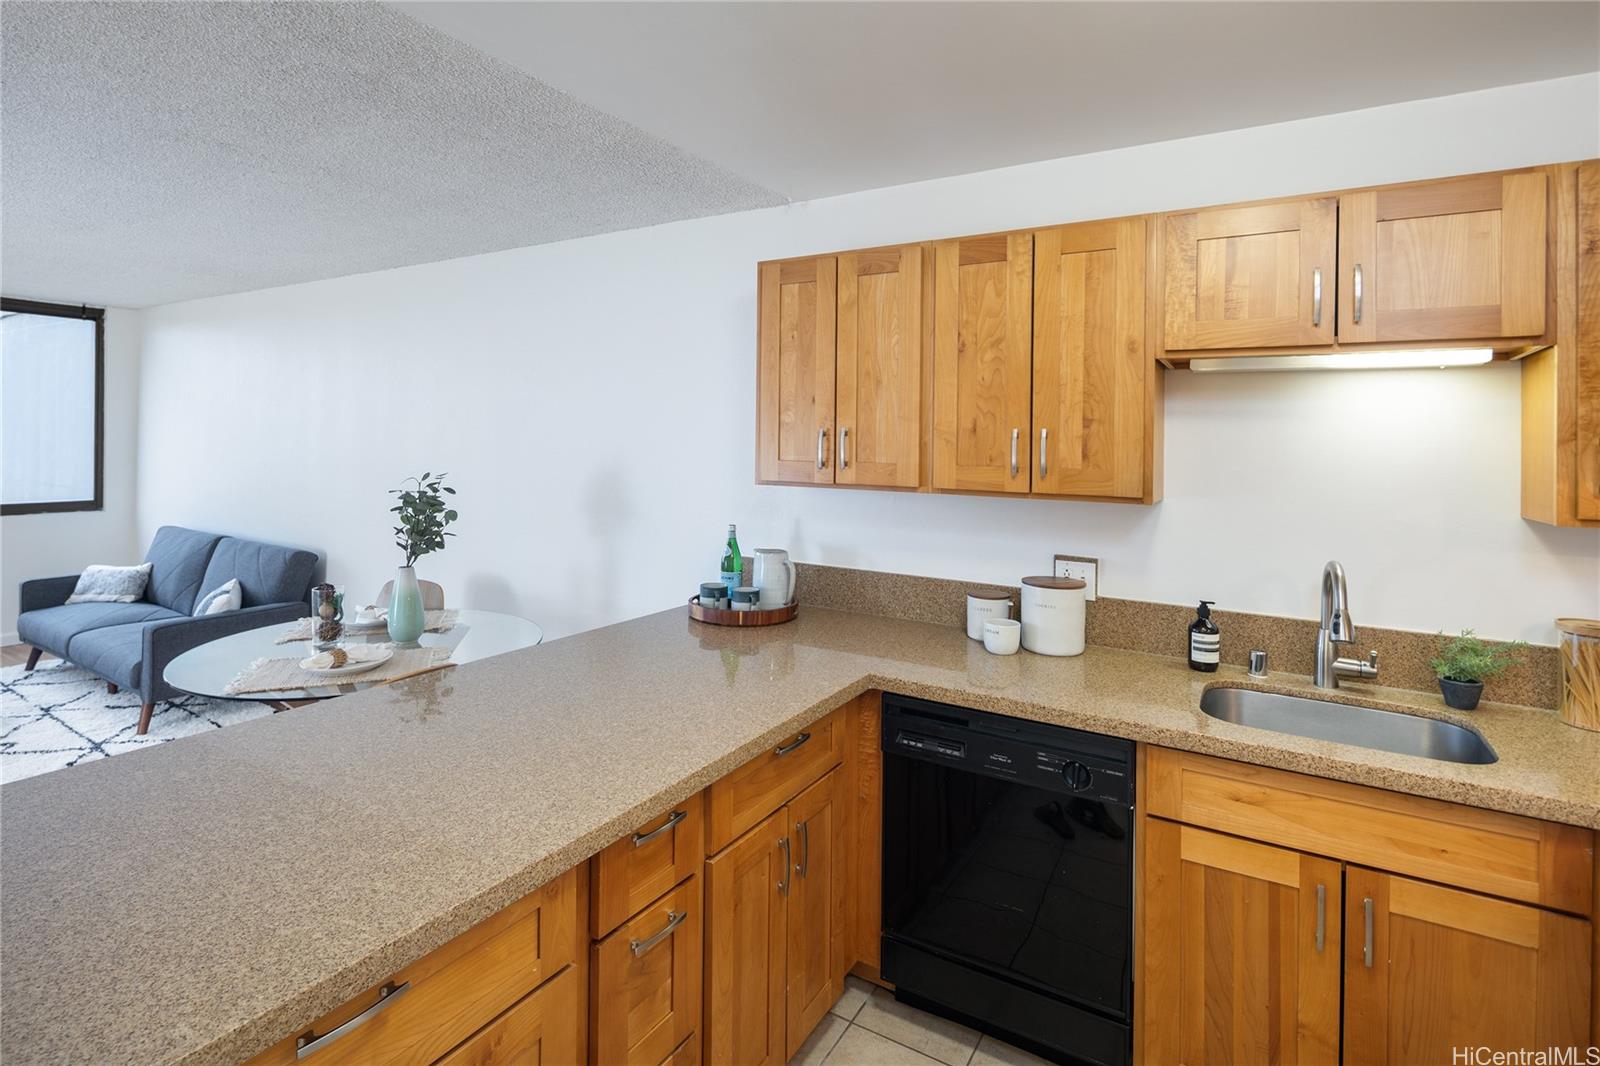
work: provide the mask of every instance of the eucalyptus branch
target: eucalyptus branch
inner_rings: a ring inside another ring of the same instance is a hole
[[[405,567],[412,567],[421,556],[445,549],[445,537],[456,536],[444,528],[458,519],[458,512],[446,504],[445,496],[455,496],[455,490],[442,482],[447,474],[433,475],[427,471],[419,477],[408,478],[403,484],[416,487],[391,490],[390,494],[399,497],[399,502],[389,510],[397,516],[398,525],[393,528],[396,546],[405,554]]]

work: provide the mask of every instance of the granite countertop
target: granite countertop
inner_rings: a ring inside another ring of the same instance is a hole
[[[1334,696],[1461,720],[1482,732],[1501,757],[1495,765],[1456,765],[1249,729],[1213,720],[1196,710],[1202,690],[1217,682],[1304,692],[1309,679],[1280,674],[1257,686],[1235,668],[1199,675],[1177,660],[1091,646],[1081,658],[991,657],[959,629],[808,607],[792,624],[757,630],[721,629],[691,622],[679,608],[518,652],[0,787],[1,1039],[7,1066],[65,1062],[234,1063],[268,1046],[593,854],[605,845],[863,691],[880,688],[1277,767],[1600,829],[1600,735],[1565,726],[1551,711],[1487,704],[1472,715],[1451,715],[1430,695],[1354,684]]]

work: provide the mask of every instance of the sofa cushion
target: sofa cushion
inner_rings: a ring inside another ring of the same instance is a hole
[[[100,676],[129,689],[139,688],[145,623],[132,623],[98,628],[73,636],[67,650],[68,660]]]
[[[316,555],[311,552],[230,537],[222,537],[216,546],[200,583],[203,589],[214,589],[231,579],[240,581],[243,607],[304,601],[308,596]]]
[[[215,548],[221,538],[217,535],[174,526],[165,526],[158,528],[145,559],[154,565],[146,595],[147,600],[182,614],[189,615],[203,584],[202,579]],[[203,585],[209,589],[221,581]]]
[[[59,606],[26,612],[18,616],[18,637],[23,642],[66,657],[71,639],[77,635],[101,628],[141,623],[168,618],[181,617],[179,613],[149,602],[120,603],[96,603],[92,602]]]

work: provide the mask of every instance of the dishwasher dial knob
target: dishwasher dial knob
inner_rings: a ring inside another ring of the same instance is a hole
[[[1078,761],[1068,761],[1063,765],[1061,773],[1066,784],[1075,792],[1081,792],[1091,787],[1093,779],[1090,769]]]

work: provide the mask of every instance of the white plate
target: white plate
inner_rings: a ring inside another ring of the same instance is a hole
[[[386,617],[380,616],[369,621],[364,621],[349,617],[343,620],[343,627],[348,630],[364,632],[384,628],[386,624]]]
[[[354,675],[367,672],[389,661],[393,656],[393,649],[386,647],[375,652],[371,658],[352,659],[341,667],[320,668],[312,664],[318,656],[312,656],[300,661],[300,667],[315,676],[333,678]],[[348,654],[352,649],[346,649]]]

